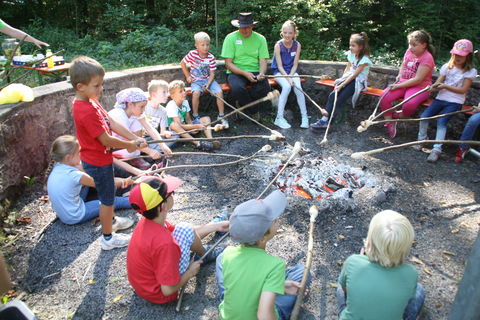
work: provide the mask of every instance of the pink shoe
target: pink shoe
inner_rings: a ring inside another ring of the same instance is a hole
[[[391,123],[387,123],[387,127],[389,134],[390,138],[395,138],[396,134],[396,130],[397,122],[389,122]]]
[[[454,160],[454,161],[458,163],[462,162],[466,154],[469,150],[468,148],[466,149],[458,148],[456,152],[456,156]]]

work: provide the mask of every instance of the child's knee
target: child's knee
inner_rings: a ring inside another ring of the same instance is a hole
[[[199,99],[201,94],[201,92],[199,91],[193,91],[192,96],[192,98],[197,99]]]
[[[208,125],[211,121],[210,117],[208,116],[203,116],[205,117],[201,117],[200,120],[203,125]]]

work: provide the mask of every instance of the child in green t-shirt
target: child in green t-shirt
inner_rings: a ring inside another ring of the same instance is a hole
[[[392,320],[405,319],[412,320],[416,319],[424,303],[425,293],[422,285],[417,282],[418,272],[412,265],[404,263],[414,239],[414,229],[406,217],[392,210],[385,210],[375,215],[371,220],[365,245],[365,250],[362,249],[361,254],[354,254],[347,258],[343,265],[337,290],[337,302],[339,319],[344,320],[349,319]]]
[[[267,242],[274,237],[279,226],[278,218],[283,212],[287,204],[286,196],[278,190],[273,192],[263,200],[255,199],[242,203],[236,207],[230,219],[230,233],[233,240],[240,243],[240,246],[229,247],[217,258],[216,267],[216,275],[220,298],[222,302],[219,306],[219,319],[225,319],[288,319],[292,311],[303,274],[304,266],[299,264],[285,272],[285,262],[279,258],[269,255],[265,250]]]

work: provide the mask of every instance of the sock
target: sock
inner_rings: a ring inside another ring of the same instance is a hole
[[[219,118],[224,117],[224,113],[219,113],[218,116]]]
[[[193,113],[193,117],[196,118],[200,117],[199,116],[198,112],[197,114]]]
[[[328,121],[329,118],[327,116],[323,116],[321,119],[321,121]]]
[[[109,234],[103,234],[104,239],[107,241],[111,239],[112,238],[112,234],[111,233]]]

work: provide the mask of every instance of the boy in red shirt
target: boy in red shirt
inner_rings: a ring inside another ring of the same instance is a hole
[[[138,223],[134,231],[127,252],[127,267],[128,279],[137,295],[153,303],[161,304],[173,301],[177,299],[178,290],[191,278],[198,274],[202,260],[190,261],[190,250],[196,254],[196,260],[209,248],[202,245],[201,238],[213,232],[228,232],[229,221],[212,222],[203,226],[192,226],[187,223],[180,223],[175,226],[166,221],[167,215],[174,205],[174,191],[181,184],[181,180],[170,175],[164,178],[152,177],[137,185],[131,190],[129,200],[133,208],[144,216]],[[218,246],[207,255],[204,262],[214,261],[218,255],[222,252],[224,247]]]
[[[113,206],[115,193],[113,170],[113,157],[110,148],[126,148],[130,153],[139,148],[147,146],[144,139],[140,139],[127,129],[110,118],[105,110],[97,100],[103,91],[103,80],[105,72],[102,66],[94,59],[84,56],[73,59],[70,69],[70,79],[76,93],[73,103],[73,114],[76,130],[76,135],[81,147],[80,156],[83,168],[94,180],[99,199],[101,203],[99,215],[102,226],[103,237],[100,245],[104,251],[127,246],[130,239],[129,236],[118,234],[112,232],[128,228],[134,223],[131,219],[118,217],[114,218],[114,210]],[[111,136],[113,131],[133,141],[125,141]]]

